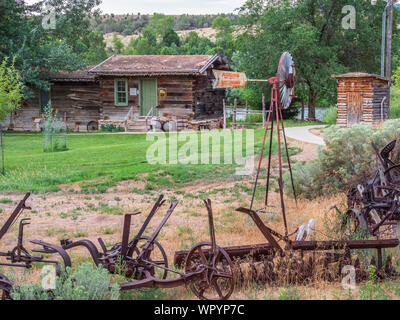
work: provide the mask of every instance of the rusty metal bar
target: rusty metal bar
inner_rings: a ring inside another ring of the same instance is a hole
[[[321,241],[295,241],[291,242],[292,248],[294,250],[311,251],[315,251],[319,250],[323,251],[328,250],[339,250],[347,248],[350,249],[373,249],[392,248],[397,247],[400,243],[398,239],[387,239],[383,240],[343,240]],[[258,244],[254,245],[223,247],[224,250],[228,253],[232,260],[241,259],[251,256],[254,260],[258,261],[263,259],[266,256],[273,254],[277,250],[270,244]],[[184,250],[175,252],[174,263],[177,266],[182,266],[189,251]],[[206,257],[211,254],[210,250],[204,252]]]
[[[271,233],[273,233],[277,236],[280,235],[271,229],[266,226],[265,225],[255,211],[244,208],[238,208],[237,211],[245,213],[249,215],[262,233],[270,244],[279,251],[282,251],[282,249],[274,238]]]
[[[20,202],[1,229],[0,230],[0,241],[3,237],[8,231],[11,226],[18,217],[22,212],[24,209],[29,210],[31,210],[31,208],[26,206],[25,203],[29,197],[30,197],[31,193],[27,193],[23,199]]]
[[[214,254],[215,255],[217,251],[216,246],[216,241],[214,224],[213,219],[213,214],[212,210],[211,201],[212,200],[208,199],[203,201],[207,209],[208,215],[209,224],[210,236],[212,247],[212,251]]]
[[[162,228],[168,220],[169,218],[172,214],[178,204],[178,202],[173,202],[167,212],[166,216],[164,218],[153,234],[148,240],[146,244],[142,247],[142,251],[140,253],[138,257],[138,260],[142,259],[143,257],[147,252],[150,246],[152,245],[159,234]]]

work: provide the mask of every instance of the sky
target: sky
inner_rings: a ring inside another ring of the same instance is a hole
[[[125,14],[130,13],[152,14],[154,12],[174,15],[185,14],[205,14],[228,13],[234,12],[234,10],[244,4],[246,0],[102,0],[102,4],[99,7],[103,13]],[[39,1],[37,0],[26,0],[26,2],[31,4]]]

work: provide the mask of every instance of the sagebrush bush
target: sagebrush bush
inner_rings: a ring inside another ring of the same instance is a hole
[[[376,166],[376,156],[371,144],[373,141],[378,148],[382,148],[386,144],[391,141],[400,138],[400,120],[388,120],[381,128],[373,129],[370,125],[362,124],[355,125],[351,128],[342,128],[338,126],[333,126],[324,130],[324,140],[326,144],[326,149],[320,148],[318,151],[318,158],[313,161],[309,161],[305,163],[296,163],[293,167],[294,175],[294,181],[297,194],[308,199],[312,199],[319,196],[340,192],[347,191],[349,187],[364,181],[364,175],[369,178]],[[397,163],[400,159],[400,147],[397,147],[392,155],[392,159]],[[287,172],[284,177],[286,185],[290,185],[290,180]],[[290,193],[290,188],[285,189]]]
[[[56,289],[52,291],[45,291],[40,285],[35,283],[28,284],[23,284],[19,286],[14,286],[11,293],[11,298],[14,300],[95,300],[119,300],[119,287],[117,284],[111,285],[111,279],[108,271],[101,266],[95,267],[90,263],[86,263],[79,265],[73,274],[69,268],[56,278]]]
[[[325,112],[323,116],[323,122],[330,125],[335,125],[337,120],[337,107],[329,107]]]

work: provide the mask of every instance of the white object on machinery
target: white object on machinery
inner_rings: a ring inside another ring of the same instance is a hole
[[[296,234],[296,241],[309,241],[311,237],[312,232],[314,229],[315,225],[315,221],[314,219],[310,219],[308,223],[300,226]]]
[[[296,236],[296,241],[302,241],[304,237],[306,231],[306,227],[308,226],[304,225],[301,225],[298,230]]]
[[[309,241],[311,237],[312,232],[314,229],[315,225],[315,221],[314,219],[310,219],[306,229],[306,233],[307,233],[306,237],[306,241]]]

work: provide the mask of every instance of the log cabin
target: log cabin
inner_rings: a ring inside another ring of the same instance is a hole
[[[145,132],[151,129],[165,130],[208,129],[220,128],[222,124],[225,89],[213,89],[213,69],[224,70],[231,70],[227,59],[219,55],[173,56],[152,55],[142,56],[113,56],[96,66],[89,66],[82,70],[51,75],[51,88],[49,92],[36,90],[33,98],[23,101],[22,107],[8,117],[2,126],[12,130],[37,131],[43,127],[43,110],[50,102],[53,110],[65,123],[68,131],[96,131],[101,129],[102,125],[112,125],[134,132]]]
[[[390,92],[390,79],[377,75],[365,73],[349,73],[345,74],[332,76],[338,81],[337,104],[337,124],[346,127],[350,127],[357,123],[367,123],[376,126],[389,118]]]

